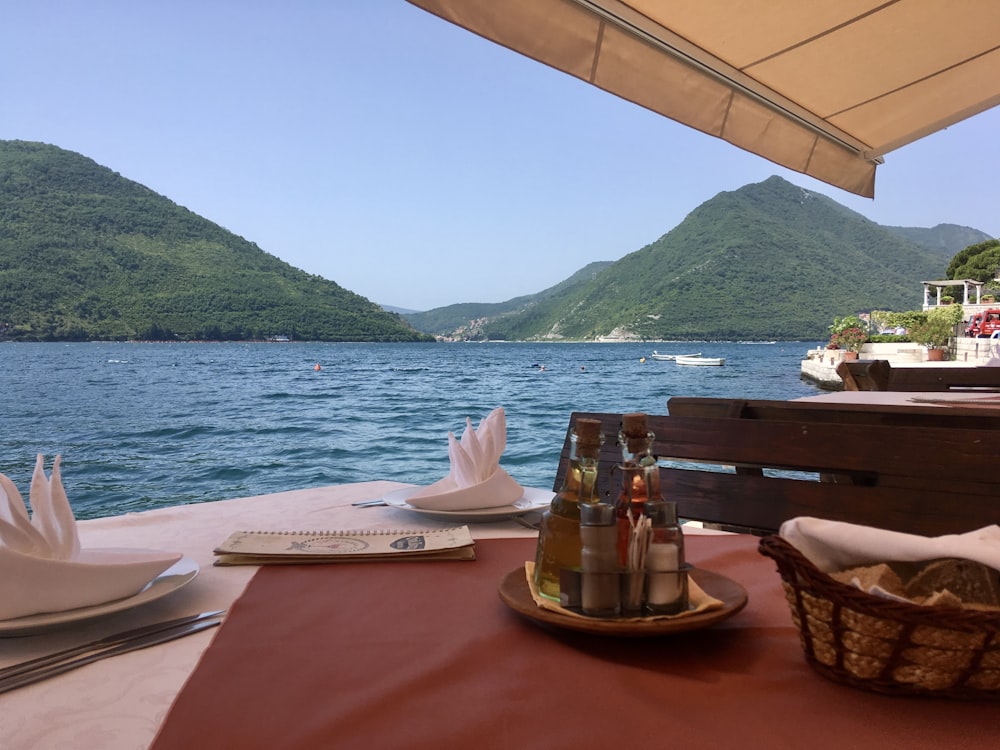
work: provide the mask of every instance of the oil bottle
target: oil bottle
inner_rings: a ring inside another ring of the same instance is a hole
[[[535,560],[534,581],[541,596],[560,602],[560,577],[563,570],[579,569],[581,562],[580,503],[592,504],[599,500],[597,485],[599,452],[603,439],[600,420],[578,418],[571,433],[571,445],[567,471],[562,485],[542,517]]]

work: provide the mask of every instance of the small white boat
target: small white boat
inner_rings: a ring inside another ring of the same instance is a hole
[[[700,355],[690,356],[679,355],[675,358],[675,362],[679,365],[696,366],[721,366],[725,364],[725,358],[717,357],[703,357]]]
[[[655,350],[654,350],[651,356],[654,360],[665,361],[674,361],[679,357],[700,357],[701,353],[686,354],[682,355],[672,354],[661,354]]]

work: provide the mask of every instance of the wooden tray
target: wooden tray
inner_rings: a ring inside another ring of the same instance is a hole
[[[689,574],[706,593],[723,602],[722,608],[677,618],[654,620],[644,620],[623,618],[613,619],[573,617],[538,607],[532,598],[523,566],[507,573],[499,585],[499,596],[512,610],[539,624],[594,634],[619,637],[640,637],[663,636],[710,627],[734,615],[746,606],[748,599],[747,591],[738,583],[722,575],[698,568],[692,568]]]

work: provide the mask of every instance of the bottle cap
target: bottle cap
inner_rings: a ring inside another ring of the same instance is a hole
[[[627,413],[622,415],[621,432],[628,437],[646,437],[647,431],[647,415],[644,413]]]
[[[647,501],[644,511],[650,518],[651,522],[654,526],[677,525],[677,509],[675,501],[668,501],[664,500],[659,502]]]
[[[601,424],[600,420],[585,418],[578,418],[575,422],[574,429],[576,436],[578,445],[598,446],[602,443]]]
[[[611,526],[616,523],[615,507],[607,503],[582,503],[580,507],[581,521],[581,525],[588,526]]]

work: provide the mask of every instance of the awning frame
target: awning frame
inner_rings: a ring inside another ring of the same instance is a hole
[[[718,81],[738,90],[759,103],[790,119],[795,120],[811,131],[855,153],[858,157],[876,164],[883,164],[883,158],[871,154],[870,147],[821,119],[783,96],[702,49],[692,44],[668,29],[615,0],[569,0],[671,56],[686,63]]]
[[[669,119],[715,137],[779,165],[861,196],[874,198],[876,170],[886,153],[1000,104],[1000,4],[987,0],[966,0],[946,5],[930,0],[850,0],[831,4],[816,0],[629,0],[408,0],[415,5],[477,35]]]

